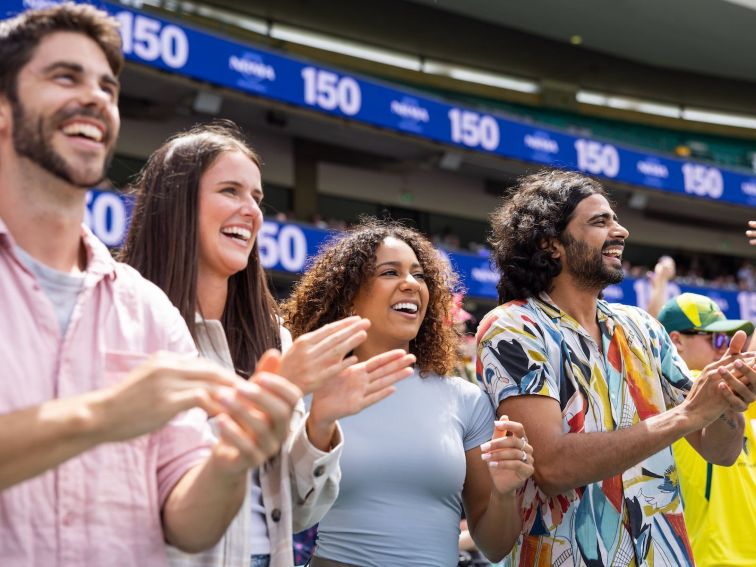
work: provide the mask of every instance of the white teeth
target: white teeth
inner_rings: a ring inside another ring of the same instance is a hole
[[[610,256],[618,258],[621,257],[622,253],[622,249],[611,248],[613,249],[606,249],[603,254]]]
[[[397,311],[406,310],[411,312],[416,313],[418,309],[418,306],[412,303],[398,303],[392,306],[392,309]]]
[[[102,141],[103,135],[100,129],[93,125],[88,123],[74,122],[67,125],[63,128],[63,133],[70,136],[79,135],[83,136],[98,142]]]
[[[249,240],[252,235],[251,231],[247,229],[239,227],[228,227],[221,230],[222,234],[231,235],[237,236],[244,240]]]

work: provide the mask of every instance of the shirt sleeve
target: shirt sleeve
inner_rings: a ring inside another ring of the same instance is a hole
[[[289,476],[291,483],[293,512],[292,517],[294,532],[298,532],[308,528],[320,521],[336,499],[341,475],[340,458],[343,447],[341,426],[336,422],[337,430],[335,444],[328,452],[320,450],[311,443],[306,432],[306,415],[299,417],[287,443],[286,449],[289,453]],[[297,412],[304,406],[300,403]]]
[[[285,354],[292,345],[293,341],[292,336],[289,330],[281,325],[279,325],[280,336],[281,346],[281,352]]]
[[[472,392],[466,399],[468,416],[463,442],[463,446],[465,451],[475,448],[492,439],[495,416],[493,407],[489,399],[483,391],[470,383]]]
[[[493,311],[482,321],[477,340],[477,358],[476,371],[478,379],[496,408],[506,398],[519,395],[544,395],[559,401],[559,376],[549,355],[548,336],[545,329],[523,307],[511,302]]]
[[[692,386],[691,373],[683,359],[681,358],[664,327],[654,318],[643,312],[648,333],[654,343],[658,345],[659,366],[661,377],[661,382],[665,405],[669,409],[682,403]]]
[[[197,407],[176,416],[165,426],[154,434],[158,449],[157,462],[157,483],[159,503],[161,508],[176,484],[186,472],[208,458],[215,440],[205,412]],[[166,344],[163,350],[197,356],[197,351],[186,324],[176,309],[171,304],[170,309],[165,309],[160,319],[166,330]]]

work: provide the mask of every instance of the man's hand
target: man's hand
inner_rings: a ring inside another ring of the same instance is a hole
[[[166,541],[186,551],[196,552],[216,544],[237,512],[246,494],[249,469],[256,467],[278,452],[288,432],[292,412],[302,392],[286,379],[275,374],[280,368],[281,356],[278,351],[270,350],[261,357],[255,373],[247,383],[239,378],[234,390],[225,389],[215,396],[224,413],[215,416],[221,436],[208,459],[185,474],[171,492],[163,508],[163,524]]]
[[[391,395],[395,390],[393,384],[410,376],[413,372],[411,366],[415,361],[415,356],[407,353],[401,348],[374,356],[366,361],[346,368],[336,379],[326,382],[313,393],[311,407],[307,423],[307,432],[311,442],[322,450],[327,447],[335,429],[336,420],[359,412]]]
[[[0,416],[0,490],[32,477],[102,443],[125,441],[160,429],[178,414],[197,406],[212,415],[225,410],[219,398],[224,390],[231,391],[247,383],[232,372],[208,360],[167,352],[154,354],[144,362],[118,377],[118,381],[106,387],[68,398],[50,400],[40,405]]]
[[[123,380],[112,386],[92,393],[95,397],[93,408],[100,442],[122,441],[155,431],[180,413],[194,407],[200,407],[211,415],[223,410],[217,399],[223,388],[235,388],[244,382],[232,372],[209,360],[166,352],[160,352],[149,357],[147,361],[130,371]]]
[[[727,372],[721,373],[720,368],[725,369],[729,366],[722,366],[718,360],[703,369],[699,377],[694,381],[691,389],[681,407],[685,409],[686,415],[691,418],[694,431],[705,427],[718,418],[727,410],[731,408],[734,395],[727,381],[737,381],[734,377],[730,377]]]
[[[756,397],[752,388],[756,382],[753,354],[742,351],[746,341],[746,334],[739,330],[733,337],[728,349],[721,359],[705,367],[700,376],[694,383],[694,390],[701,380],[710,380],[711,384],[716,386],[719,396],[712,398],[706,419],[716,418],[705,423],[702,428],[693,431],[686,435],[686,439],[696,451],[710,463],[726,466],[733,464],[742,450],[742,438],[744,426],[744,419],[742,413]],[[720,414],[716,416],[716,408],[723,399],[726,405]],[[680,406],[689,419],[692,415],[685,410],[690,397]],[[694,419],[691,422],[700,426],[701,422]]]
[[[650,294],[648,303],[646,307],[647,312],[656,318],[659,314],[665,302],[667,301],[669,292],[668,287],[669,282],[676,276],[676,269],[674,260],[669,256],[666,255],[659,258],[653,272],[649,272],[648,276],[650,280]]]
[[[746,235],[749,239],[750,245],[756,245],[756,221],[749,221],[748,223],[750,230],[746,230]]]
[[[130,372],[123,381],[100,392],[98,408],[101,436],[108,442],[125,440],[157,430],[181,412],[198,407],[215,416],[221,437],[213,452],[214,464],[218,469],[233,473],[240,473],[259,465],[277,452],[286,436],[293,409],[302,392],[287,380],[274,374],[280,369],[281,359],[279,351],[268,351],[260,360],[257,371],[248,382],[212,361],[168,353],[158,353]]]
[[[684,402],[696,420],[700,418],[701,427],[706,426],[727,411],[743,412],[756,398],[756,361],[751,353],[742,352],[748,336],[742,331],[737,331],[731,340],[730,345],[722,358],[705,367],[698,379],[694,381],[691,391]]]
[[[743,412],[749,404],[756,400],[756,373],[754,369],[756,365],[756,359],[753,353],[743,351],[747,341],[747,335],[741,330],[735,333],[726,352],[717,363],[721,368],[718,369],[728,388],[722,387],[722,394],[729,400],[732,411]]]
[[[344,358],[367,338],[366,330],[370,325],[370,321],[357,316],[352,316],[323,326],[316,330],[298,337],[283,357],[279,374],[286,377],[299,387],[305,395],[317,390],[324,382],[335,378],[345,369],[357,362],[357,358],[353,356]]]
[[[654,269],[654,279],[659,278],[662,282],[667,282],[675,278],[676,274],[676,266],[673,258],[667,255],[666,255],[659,258]]]
[[[215,416],[221,439],[215,446],[211,458],[218,469],[232,475],[245,473],[248,469],[258,467],[278,452],[289,431],[289,425],[294,407],[302,395],[301,390],[288,380],[276,374],[281,368],[281,354],[271,349],[260,358],[255,373],[246,384],[242,380],[235,390],[226,390],[218,397],[224,413]]]

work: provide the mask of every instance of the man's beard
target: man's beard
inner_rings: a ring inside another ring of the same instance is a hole
[[[561,239],[565,247],[565,255],[568,260],[563,264],[579,286],[584,289],[595,290],[602,290],[609,285],[619,283],[623,280],[624,274],[622,268],[611,268],[604,263],[602,250],[611,246],[623,245],[624,241],[612,240],[607,241],[601,250],[596,250],[589,247],[585,242],[576,240],[570,235],[565,233]]]
[[[81,179],[65,159],[54,150],[51,141],[54,130],[54,126],[74,116],[86,116],[100,120],[107,124],[100,112],[87,108],[79,108],[74,111],[63,109],[48,118],[47,125],[42,115],[32,116],[27,113],[20,101],[14,100],[12,104],[13,122],[13,138],[14,148],[17,154],[30,160],[53,175],[77,187],[88,189],[95,186],[103,180],[114,153],[114,146],[110,148],[103,162],[102,167],[94,171],[88,172]],[[106,143],[110,138],[109,130],[105,135]]]

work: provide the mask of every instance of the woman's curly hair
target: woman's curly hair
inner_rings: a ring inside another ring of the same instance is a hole
[[[556,239],[560,239],[578,204],[584,199],[594,194],[606,195],[605,191],[597,181],[575,172],[556,170],[544,170],[538,173],[523,177],[513,189],[512,194],[491,215],[492,232],[489,241],[492,250],[491,255],[501,277],[497,286],[500,304],[515,299],[526,299],[550,290],[553,279],[562,271],[561,261],[552,257],[548,244]]]
[[[417,357],[417,365],[422,373],[434,372],[442,377],[452,372],[457,355],[455,346],[459,338],[451,323],[452,296],[457,287],[457,278],[447,261],[434,248],[429,240],[418,232],[395,221],[363,217],[360,224],[329,240],[321,249],[295,287],[290,297],[282,306],[285,323],[295,338],[322,326],[350,315],[354,301],[360,289],[368,284],[375,269],[376,251],[387,237],[393,237],[406,243],[414,251],[422,268],[429,293],[429,305],[417,335],[410,343],[409,351]]]

